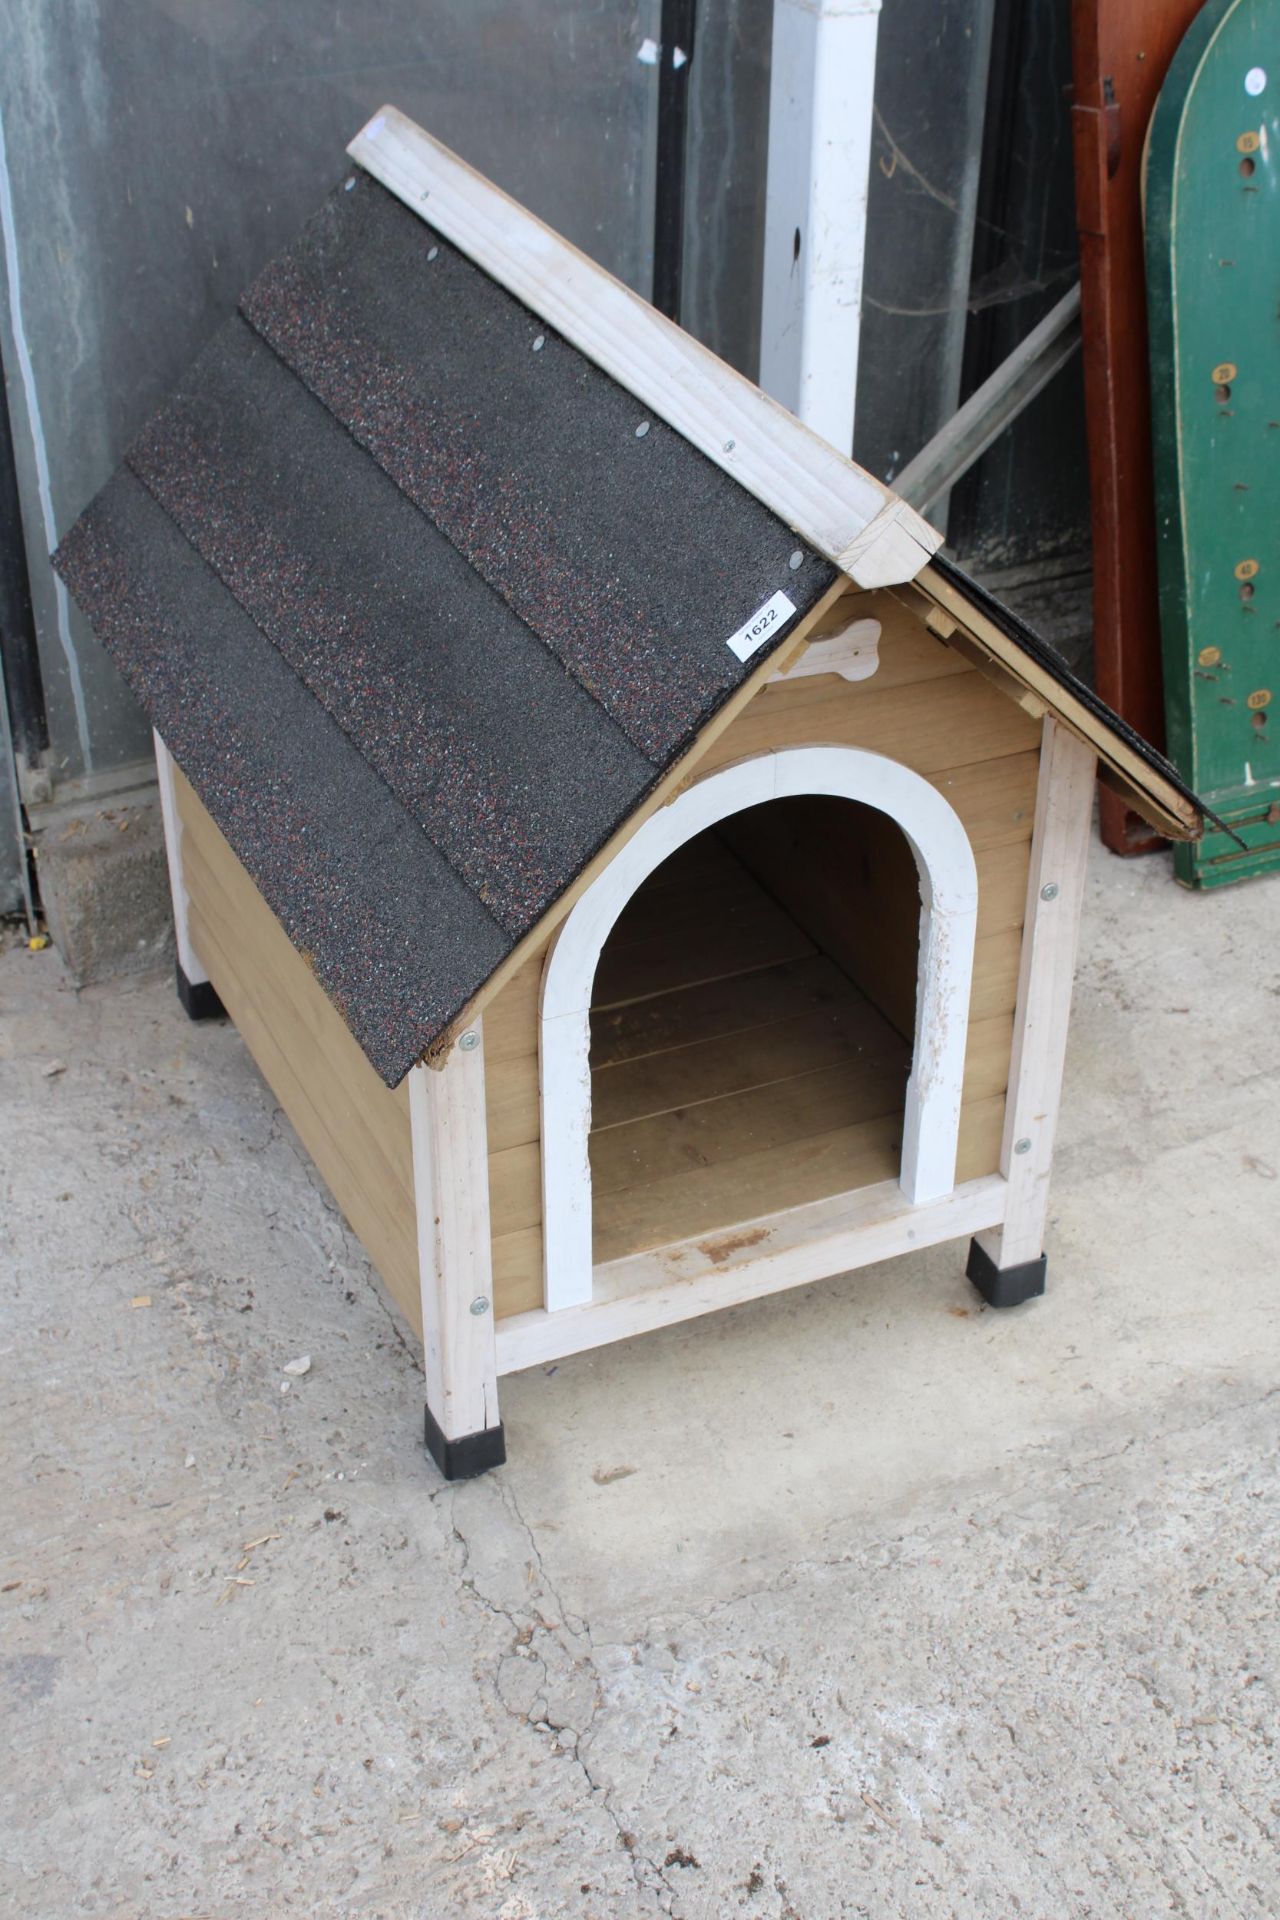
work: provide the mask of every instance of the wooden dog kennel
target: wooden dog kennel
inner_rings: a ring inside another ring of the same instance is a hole
[[[183,998],[190,1014],[227,1010],[407,1319],[425,1339],[427,1443],[447,1476],[469,1474],[503,1459],[499,1374],[962,1235],[972,1280],[993,1305],[1014,1305],[1044,1288],[1043,1232],[1096,761],[1132,804],[1173,838],[1202,831],[1195,797],[1030,634],[938,554],[939,537],[903,503],[390,108],[352,143],[357,170],[259,280],[59,549],[57,564],[156,725]]]

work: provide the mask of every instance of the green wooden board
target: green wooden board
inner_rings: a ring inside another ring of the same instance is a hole
[[[1280,0],[1209,0],[1189,30],[1169,70],[1151,123],[1146,176],[1146,231],[1162,641],[1170,756],[1194,788],[1245,844],[1244,850],[1220,831],[1175,850],[1176,873],[1187,884],[1212,887],[1280,867]]]

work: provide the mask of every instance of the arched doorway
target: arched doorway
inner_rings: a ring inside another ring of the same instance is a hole
[[[639,891],[676,852],[724,822],[723,842],[730,856],[743,865],[742,818],[781,800],[845,800],[894,821],[915,860],[920,905],[914,1017],[901,1119],[900,1185],[913,1204],[942,1198],[954,1184],[977,900],[976,865],[961,823],[937,788],[898,763],[853,747],[805,747],[766,753],[698,781],[643,825],[576,904],[559,934],[544,975],[540,1026],[543,1187],[547,1309],[583,1304],[591,1298],[593,1259],[591,1012],[598,967],[611,931]],[[840,859],[838,843],[807,848],[813,870]],[[751,1193],[739,1197],[739,1221],[752,1217]],[[709,917],[718,911],[709,878],[703,909]],[[882,1049],[881,1067],[891,1072],[891,1049]],[[864,1184],[855,1171],[847,1186]],[[817,814],[812,831],[823,839]]]

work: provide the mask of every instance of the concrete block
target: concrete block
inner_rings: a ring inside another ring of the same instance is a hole
[[[172,965],[174,948],[166,858],[158,789],[151,781],[91,797],[76,797],[30,810],[38,881],[48,930],[74,982],[79,986],[121,975],[144,973]]]

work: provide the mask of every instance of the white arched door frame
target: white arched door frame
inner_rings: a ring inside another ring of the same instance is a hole
[[[953,1191],[977,909],[977,873],[972,850],[960,819],[939,791],[911,770],[887,757],[851,747],[811,746],[766,753],[706,776],[644,823],[574,906],[561,929],[543,975],[540,1019],[541,1121],[545,1306],[551,1310],[588,1303],[592,1292],[592,1196],[588,1146],[591,1119],[590,1004],[600,952],[621,911],[644,881],[682,844],[727,817],[777,798],[805,795],[840,797],[874,807],[896,821],[912,847],[919,872],[922,902],[914,1048],[906,1099],[900,1185],[913,1205],[939,1199]]]

